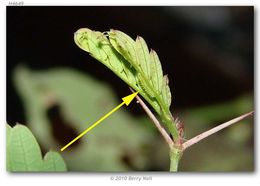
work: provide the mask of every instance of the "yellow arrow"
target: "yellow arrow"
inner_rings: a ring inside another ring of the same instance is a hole
[[[80,134],[70,142],[62,148],[61,147],[61,151],[63,151],[72,144],[88,132],[95,127],[101,122],[116,111],[122,106],[124,105],[124,104],[128,106],[138,93],[139,92],[135,92],[135,93],[129,95],[121,99],[124,101],[116,107],[101,118],[88,128],[86,129]]]

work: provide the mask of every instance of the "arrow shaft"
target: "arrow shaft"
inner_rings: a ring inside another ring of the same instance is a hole
[[[88,128],[86,129],[80,134],[70,142],[61,149],[61,151],[63,151],[72,144],[87,133],[88,132],[91,130],[104,120],[109,116],[112,114],[125,104],[123,101],[122,103],[109,112],[93,124]]]

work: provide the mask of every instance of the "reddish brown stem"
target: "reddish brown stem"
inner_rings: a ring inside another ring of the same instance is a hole
[[[183,144],[182,147],[183,151],[189,147],[195,144],[211,135],[225,128],[242,120],[250,116],[255,112],[253,111],[250,112],[245,114],[244,114],[240,116],[229,121],[219,125],[211,129],[196,136],[192,138]]]
[[[173,146],[173,142],[168,134],[154,115],[142,100],[137,94],[136,98],[138,102],[149,117],[153,122],[165,140],[171,149]],[[131,88],[129,89],[133,92],[134,92]]]

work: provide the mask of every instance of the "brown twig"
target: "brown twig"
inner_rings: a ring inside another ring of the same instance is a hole
[[[244,114],[240,116],[229,121],[219,125],[211,129],[196,136],[192,138],[183,144],[182,147],[183,151],[189,147],[197,143],[207,137],[225,128],[242,120],[249,116],[251,116],[254,112],[255,111],[251,111],[251,112]]]
[[[137,94],[136,98],[137,100],[140,104],[143,109],[147,114],[149,117],[153,122],[165,140],[166,142],[169,146],[171,149],[173,146],[173,142],[172,140],[166,131],[161,125],[160,123],[154,115],[142,100]],[[131,88],[129,89],[133,92],[134,92]]]

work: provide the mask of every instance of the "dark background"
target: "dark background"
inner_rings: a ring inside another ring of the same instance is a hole
[[[7,122],[13,124],[18,121],[24,123],[25,119],[22,103],[17,94],[12,83],[12,73],[17,64],[25,64],[33,69],[45,69],[62,66],[74,68],[92,75],[102,81],[108,82],[120,96],[128,95],[129,91],[123,82],[107,69],[76,46],[73,40],[73,33],[78,29],[84,27],[101,31],[106,31],[112,28],[124,31],[132,37],[141,36],[147,41],[148,46],[157,51],[163,67],[164,73],[169,75],[173,98],[172,107],[177,110],[215,103],[226,100],[231,100],[245,93],[253,93],[254,65],[254,14],[253,7],[7,7]],[[140,115],[140,110],[138,106],[133,109]]]

